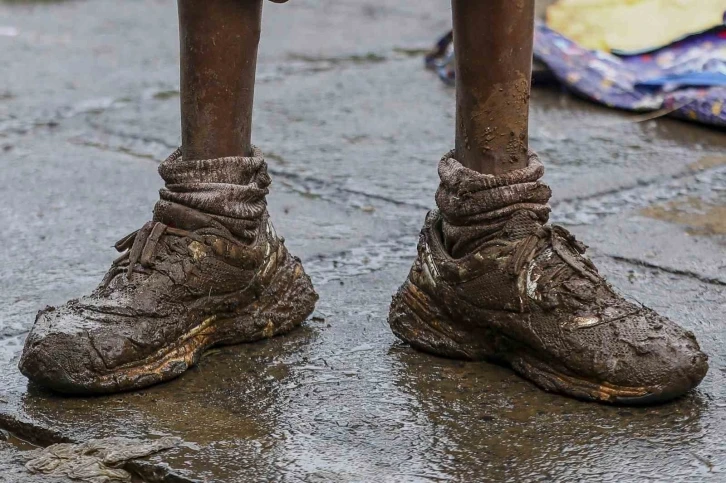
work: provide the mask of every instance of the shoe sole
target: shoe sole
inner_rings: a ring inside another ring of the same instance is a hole
[[[89,384],[83,384],[69,391],[68,387],[51,388],[67,393],[98,394],[136,390],[171,380],[179,376],[197,363],[205,351],[215,346],[232,345],[257,341],[285,334],[300,326],[313,311],[318,298],[310,279],[305,273],[299,261],[290,257],[287,263],[281,268],[264,293],[242,313],[231,317],[212,316],[204,320],[173,343],[141,361],[115,368],[113,372],[100,375]]]
[[[662,403],[680,396],[681,392],[671,393],[645,387],[628,387],[596,382],[566,374],[536,356],[523,345],[494,329],[479,329],[461,330],[453,322],[424,291],[408,281],[393,298],[388,321],[395,335],[415,348],[433,354],[450,358],[472,360],[485,360],[510,367],[517,373],[546,391],[562,394],[582,400],[616,404],[636,405]]]

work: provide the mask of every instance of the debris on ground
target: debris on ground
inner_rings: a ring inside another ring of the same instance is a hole
[[[29,452],[30,459],[25,465],[29,472],[36,474],[40,473],[53,476],[62,476],[81,481],[93,483],[132,482],[132,474],[119,467],[128,461],[145,457],[176,447],[180,442],[179,438],[167,437],[152,441],[142,441],[120,438],[93,439],[81,444],[62,443]]]
[[[636,112],[652,112],[658,115],[667,115],[718,127],[726,127],[726,24],[703,32],[697,32],[659,49],[643,52],[618,52],[618,56],[604,51],[588,49],[538,21],[535,27],[533,84],[555,81],[577,95],[606,106]],[[436,71],[444,82],[453,86],[455,75],[455,56],[452,33],[448,33],[438,41],[436,46],[426,57],[426,67]]]
[[[694,33],[708,30],[723,24],[726,5],[723,0],[559,0],[547,8],[546,18],[548,26],[586,48],[609,52],[614,51],[639,51],[652,50],[663,47]]]

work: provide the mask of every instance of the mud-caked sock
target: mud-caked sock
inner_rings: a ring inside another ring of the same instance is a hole
[[[474,251],[485,242],[505,236],[510,239],[524,237],[548,221],[550,210],[548,203],[552,191],[541,179],[544,173],[544,167],[534,152],[529,153],[527,167],[498,175],[482,174],[465,167],[456,159],[454,150],[443,157],[439,164],[440,185],[436,194],[436,202],[443,219],[442,232],[445,247],[451,256],[458,258]]]
[[[198,227],[200,221],[222,226],[240,241],[250,243],[254,240],[263,221],[267,216],[267,205],[266,198],[271,180],[267,172],[267,167],[262,151],[254,147],[251,157],[229,157],[200,160],[187,160],[182,158],[181,149],[175,152],[160,165],[159,172],[165,183],[165,187],[160,190],[160,200],[154,208],[155,220],[170,223],[180,228],[194,229]]]

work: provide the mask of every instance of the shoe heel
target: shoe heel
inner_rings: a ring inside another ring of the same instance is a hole
[[[280,273],[272,282],[265,292],[245,312],[223,322],[222,330],[224,335],[216,345],[225,345],[256,341],[269,338],[287,333],[300,326],[314,310],[318,298],[311,281],[298,260],[286,254],[287,258],[285,263],[289,266],[281,268]]]
[[[488,357],[489,351],[478,341],[487,340],[486,335],[457,329],[450,316],[423,291],[408,280],[393,298],[389,314],[389,325],[396,336],[413,347],[422,351],[446,357],[471,360],[477,360]]]

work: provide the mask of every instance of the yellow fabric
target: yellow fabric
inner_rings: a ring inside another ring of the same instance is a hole
[[[726,9],[726,0],[560,0],[547,8],[547,23],[549,27],[587,48],[609,51],[615,49],[619,50],[634,51],[663,46],[685,35],[705,30],[723,23],[723,16]]]

